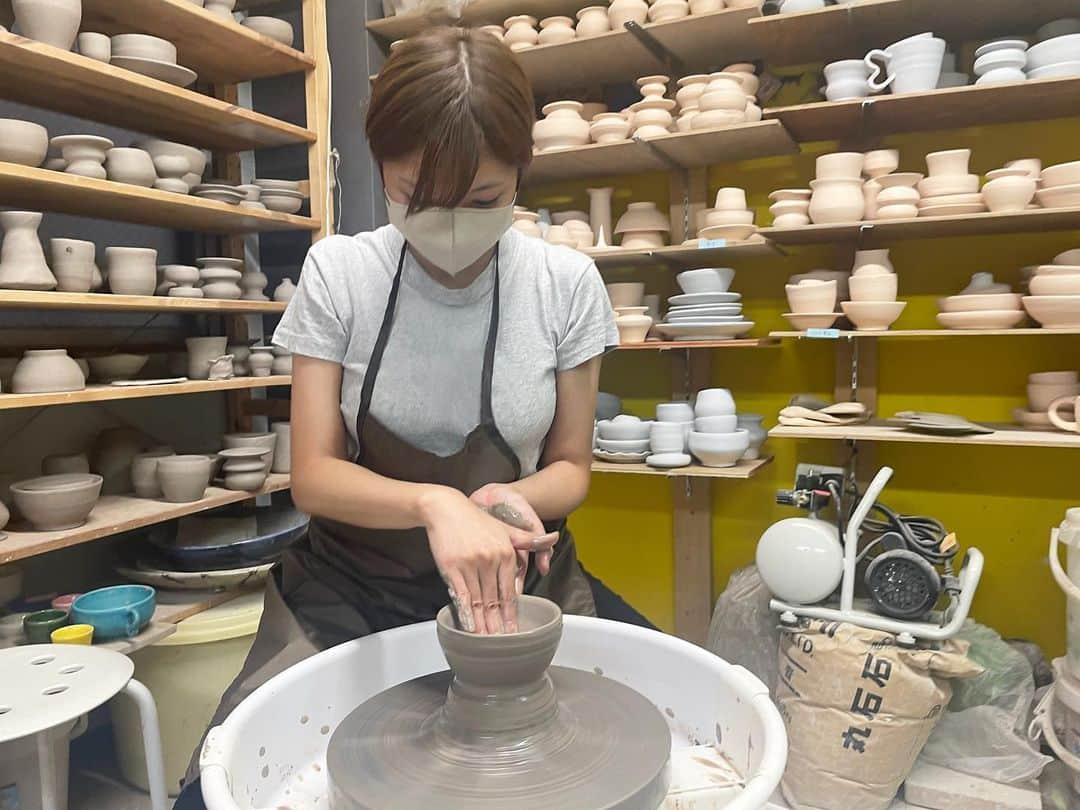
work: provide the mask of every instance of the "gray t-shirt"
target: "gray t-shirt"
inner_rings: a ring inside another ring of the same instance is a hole
[[[556,410],[555,374],[595,358],[619,343],[613,312],[596,265],[584,254],[509,230],[500,242],[500,319],[493,374],[493,411],[498,429],[519,458],[523,475],[534,473]],[[417,447],[444,457],[461,450],[466,436],[479,424],[483,352],[488,329],[494,276],[490,265],[467,289],[447,289],[431,278],[412,257],[407,255],[392,330],[375,385],[371,414],[393,433]],[[356,450],[355,422],[363,381],[385,309],[404,238],[396,227],[386,226],[372,232],[322,239],[309,250],[297,291],[274,334],[274,343],[295,353],[342,364],[341,412],[349,435],[349,454]]]

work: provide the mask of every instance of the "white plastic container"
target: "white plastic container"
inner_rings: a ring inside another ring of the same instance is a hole
[[[223,693],[240,671],[253,642],[263,610],[263,591],[242,596],[180,622],[176,632],[153,645],[132,654],[137,678],[151,690],[158,708],[165,766],[166,786],[170,795],[177,795],[190,758],[210,721]],[[148,785],[138,713],[133,701],[120,694],[111,705],[115,738],[121,772],[126,780],[146,791]]]
[[[434,621],[395,629],[342,644],[295,665],[256,690],[221,725],[211,730],[200,754],[202,794],[209,810],[232,810],[286,806],[294,810],[325,809],[327,798],[325,755],[330,736],[341,720],[359,704],[391,686],[447,668],[436,638]],[[785,768],[788,743],[783,722],[765,687],[755,676],[692,644],[664,634],[606,620],[565,615],[562,641],[553,663],[599,673],[636,689],[664,712],[672,734],[674,771],[685,792],[688,780],[677,774],[694,746],[711,746],[724,766],[737,773],[738,779],[719,779],[716,788],[693,791],[693,800],[670,793],[664,808],[692,807],[696,810],[758,810],[765,807]]]
[[[1067,670],[1074,679],[1080,679],[1080,508],[1071,508],[1066,511],[1065,518],[1060,527],[1052,531],[1050,550],[1050,563],[1052,572],[1067,598]],[[1058,548],[1059,543],[1067,547],[1067,572],[1061,568]]]

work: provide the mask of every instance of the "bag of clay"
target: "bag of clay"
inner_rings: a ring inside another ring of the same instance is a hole
[[[968,657],[983,667],[984,673],[955,683],[952,699],[947,710],[922,751],[921,760],[996,782],[1015,783],[1036,779],[1052,758],[1041,754],[1029,741],[1026,734],[1031,718],[1035,687],[1032,666],[1026,657],[1007,643],[992,629],[969,619],[956,637],[969,643]]]
[[[776,653],[779,636],[777,615],[768,608],[771,595],[765,586],[754,564],[732,572],[725,589],[716,602],[707,638],[706,649],[730,663],[744,667],[767,685],[776,682]]]
[[[967,642],[951,640],[940,644],[940,649],[897,648],[895,635],[843,623],[804,619],[794,628],[781,628],[776,695],[777,704],[789,734],[789,757],[781,785],[783,796],[793,810],[887,810],[951,698],[951,679],[970,677],[983,670],[966,656]]]

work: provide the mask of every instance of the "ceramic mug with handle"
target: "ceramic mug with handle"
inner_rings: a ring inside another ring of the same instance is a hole
[[[1054,426],[1061,430],[1066,431],[1080,433],[1080,396],[1067,396],[1054,400],[1048,407],[1047,415]],[[1059,412],[1063,408],[1072,405],[1076,416],[1074,421],[1070,421],[1062,417]]]
[[[886,48],[871,50],[864,58],[865,65],[872,71],[868,81],[869,87],[876,92],[891,87],[893,93],[923,92],[936,89],[941,74],[946,46],[945,40],[928,34],[920,34],[894,43]],[[875,60],[881,60],[885,65],[886,78],[880,82],[881,68]]]

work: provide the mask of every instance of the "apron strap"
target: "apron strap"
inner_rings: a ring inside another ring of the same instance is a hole
[[[500,244],[496,245],[492,301],[488,333],[486,340],[482,374],[481,409],[481,425],[495,427],[492,400],[492,387],[494,360],[500,316],[500,285],[499,264]]]
[[[356,433],[358,447],[354,463],[361,463],[363,452],[362,433],[373,395],[374,387],[391,331],[405,261],[407,246],[407,241],[402,247],[396,272],[394,277],[378,335],[370,357],[361,392],[361,399],[356,416]]]

